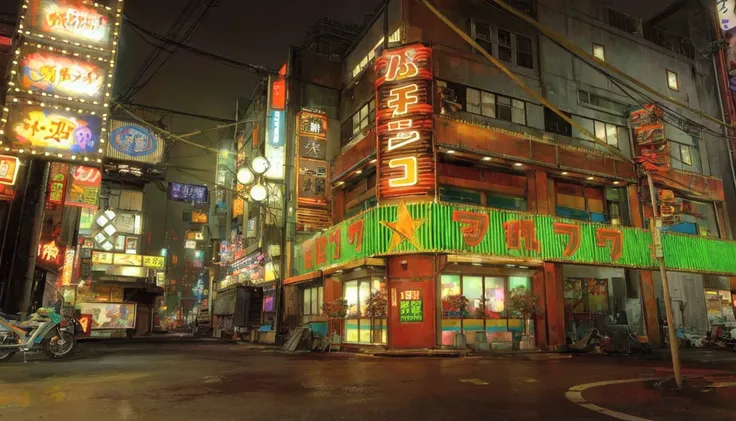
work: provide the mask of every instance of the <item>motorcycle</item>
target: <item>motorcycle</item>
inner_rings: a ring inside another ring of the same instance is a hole
[[[42,308],[30,316],[29,320],[21,323],[0,318],[0,362],[9,360],[19,351],[24,353],[24,359],[27,352],[43,352],[51,359],[59,359],[69,356],[76,347],[75,328],[74,324],[70,324],[69,320],[52,309]]]

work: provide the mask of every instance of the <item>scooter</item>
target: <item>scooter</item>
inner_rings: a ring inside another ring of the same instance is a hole
[[[76,347],[76,339],[74,333],[74,326],[69,324],[68,320],[52,309],[41,308],[26,321],[21,323],[10,321],[0,317],[0,362],[10,360],[18,351],[23,352],[24,356],[28,352],[38,352],[43,351],[50,359],[59,359],[70,355]]]

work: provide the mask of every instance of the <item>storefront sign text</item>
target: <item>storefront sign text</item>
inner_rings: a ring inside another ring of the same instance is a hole
[[[23,56],[20,61],[20,68],[18,85],[25,91],[31,91],[35,93],[44,93],[48,95],[58,95],[64,97],[81,98],[87,100],[102,100],[104,94],[105,80],[105,69],[98,65],[81,59],[68,56],[62,54],[43,51],[35,51]]]

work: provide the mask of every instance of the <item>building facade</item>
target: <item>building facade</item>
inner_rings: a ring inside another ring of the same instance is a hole
[[[724,129],[690,110],[665,103],[666,110],[587,60],[575,57],[523,20],[486,1],[431,1],[453,24],[504,65],[529,88],[563,111],[566,120],[510,79],[419,0],[393,0],[374,19],[342,60],[337,118],[341,133],[325,135],[326,149],[339,148],[325,173],[329,181],[325,199],[331,226],[310,237],[296,235],[289,279],[284,280],[285,320],[325,325],[347,344],[411,348],[451,346],[461,331],[469,344],[480,341],[509,347],[523,333],[532,334],[538,347],[555,347],[578,339],[591,328],[621,323],[653,344],[662,344],[663,294],[649,226],[654,206],[665,218],[661,236],[677,326],[700,333],[734,321],[729,276],[734,275],[730,221],[726,198],[735,196]],[[710,43],[713,11],[692,3],[660,20],[655,27],[596,2],[516,2],[516,7],[604,63],[610,63],[657,92],[706,115],[721,116],[719,89],[712,58],[695,55],[696,47]],[[528,317],[515,310],[513,299],[526,289],[538,297],[535,313]],[[298,210],[318,208],[318,202],[297,199],[296,228],[310,220]],[[307,142],[311,136],[298,128],[288,133],[290,142]],[[309,173],[310,159],[297,166],[298,175]],[[655,191],[651,196],[646,174],[651,174]],[[665,31],[667,27],[679,27],[679,34]],[[295,188],[305,190],[297,177]],[[325,112],[310,106],[309,113]]]

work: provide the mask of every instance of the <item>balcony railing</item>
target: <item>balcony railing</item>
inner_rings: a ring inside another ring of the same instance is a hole
[[[655,26],[644,24],[640,18],[627,15],[610,8],[607,8],[607,24],[618,29],[633,35],[641,37],[651,42],[674,52],[692,59],[695,57],[695,49],[691,40],[663,30]]]

